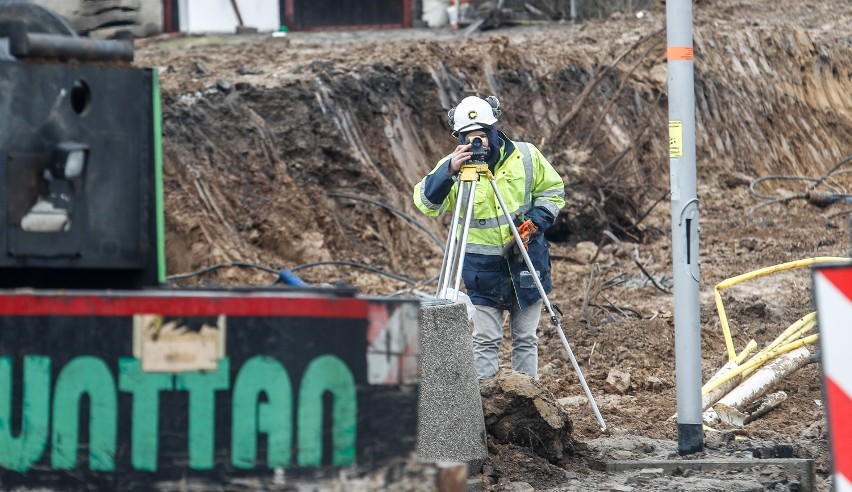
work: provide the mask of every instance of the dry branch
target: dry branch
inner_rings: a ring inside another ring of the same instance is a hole
[[[589,308],[591,300],[600,292],[601,285],[597,273],[599,269],[598,265],[593,264],[589,272],[589,276],[586,282],[582,304],[582,309],[587,326],[592,326],[591,317],[589,313]]]
[[[671,293],[671,290],[659,285],[655,278],[647,272],[636,256],[635,251],[633,255],[622,242],[610,231],[604,229],[603,234],[610,238],[624,253],[631,257],[634,263],[640,270],[651,282],[657,289],[665,293]]]
[[[810,358],[810,352],[807,347],[801,347],[784,354],[780,355],[761,368],[715,404],[713,405],[713,409],[721,420],[736,425],[744,425],[738,422],[744,421],[743,416],[747,406],[795,371],[807,364]]]
[[[624,58],[631,53],[646,41],[656,36],[662,32],[658,30],[651,33],[637,40],[634,44],[619,55],[609,64],[605,66],[594,74],[592,78],[586,85],[583,90],[577,97],[572,105],[571,110],[564,116],[559,121],[544,141],[556,142],[564,136],[568,126],[577,115],[600,81]]]
[[[601,124],[613,105],[618,101],[625,88],[630,77],[645,60],[646,56],[654,49],[660,45],[659,41],[654,43],[650,43],[639,57],[637,61],[632,65],[622,77],[616,90],[603,108],[587,133],[586,139],[582,147],[587,147],[590,143],[592,138],[597,131]]]

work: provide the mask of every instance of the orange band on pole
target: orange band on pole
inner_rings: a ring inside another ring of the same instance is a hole
[[[668,47],[667,50],[667,61],[693,61],[693,47]]]

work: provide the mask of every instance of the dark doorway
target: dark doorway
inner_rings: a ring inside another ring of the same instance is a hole
[[[178,0],[164,0],[163,5],[163,32],[167,33],[180,31],[179,20],[179,13]]]
[[[282,11],[284,15],[284,24],[293,30],[378,28],[395,28],[411,26],[411,0],[282,0]]]

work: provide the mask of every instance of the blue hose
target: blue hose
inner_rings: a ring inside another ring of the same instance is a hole
[[[287,269],[284,269],[279,272],[279,277],[278,281],[287,285],[298,287],[309,287],[309,284],[305,283],[302,279]]]

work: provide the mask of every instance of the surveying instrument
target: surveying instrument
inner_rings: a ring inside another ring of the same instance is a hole
[[[531,261],[519,232],[512,219],[496,183],[495,177],[489,169],[487,164],[476,151],[470,160],[461,165],[458,173],[459,189],[446,244],[435,298],[457,301],[471,219],[473,215],[474,197],[479,180],[484,177],[489,181],[514,238],[515,242],[549,314],[551,323],[556,328],[563,346],[576,373],[602,431],[606,431],[606,424],[600,412],[564,333],[559,320]],[[462,231],[458,238],[456,233],[461,220],[463,220]],[[460,215],[463,206],[465,213],[463,219]]]

